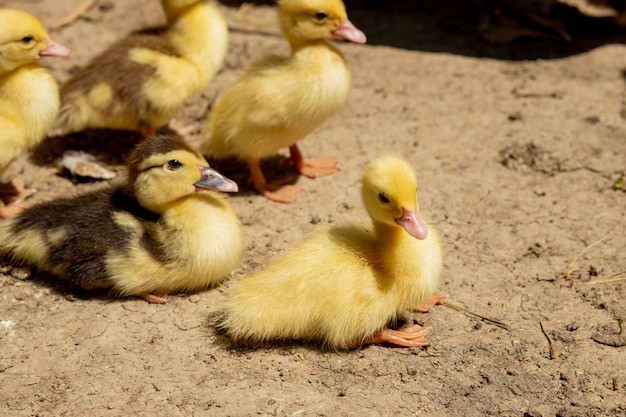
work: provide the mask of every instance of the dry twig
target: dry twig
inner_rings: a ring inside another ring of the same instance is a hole
[[[445,301],[441,304],[448,307],[466,314],[472,317],[478,318],[484,321],[492,324],[502,328],[506,330],[510,330],[510,326],[502,322],[470,311],[464,308],[451,303],[447,301]]]
[[[614,274],[609,277],[605,279],[601,279],[589,281],[588,280],[587,284],[596,284],[609,283],[621,281],[626,280],[626,276],[617,278],[617,277],[626,273],[626,270]]]
[[[250,16],[247,14],[256,8],[255,4],[243,2],[235,15],[236,19],[259,26],[264,27],[270,26],[272,22],[270,22],[265,19],[258,18]]]
[[[540,327],[542,332],[548,341],[549,345],[549,357],[551,360],[555,359],[555,353],[553,343],[550,337],[546,331],[545,330],[542,321],[539,321]]]
[[[573,266],[583,254],[609,237],[614,233],[614,231],[607,234],[593,243],[586,247],[578,253],[576,257],[568,264],[564,271],[558,276],[568,279],[574,273],[580,269],[580,267],[574,268],[572,269]]]
[[[75,9],[70,13],[56,23],[50,27],[50,31],[54,31],[59,29],[72,23],[77,20],[77,19],[94,5],[98,0],[87,0]]]

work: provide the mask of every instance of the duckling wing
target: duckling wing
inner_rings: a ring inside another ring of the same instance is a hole
[[[121,224],[116,218],[116,213],[123,212],[115,207],[115,193],[111,192],[87,194],[76,198],[57,200],[35,206],[20,214],[4,224],[0,225],[0,253],[13,261],[42,269],[85,289],[106,289],[114,286],[114,280],[109,271],[107,261],[112,254],[122,252],[143,234],[137,224]]]
[[[388,283],[369,259],[372,253],[368,243],[368,236],[364,234],[360,242],[353,241],[351,236],[331,231],[314,237],[289,250],[265,269],[234,281],[225,294],[223,327],[234,340],[264,341],[274,339],[291,339],[320,340],[332,347],[340,348],[349,346],[380,329],[395,313],[395,307],[385,298],[384,289]]]
[[[250,156],[260,158],[272,155],[280,148],[292,144],[311,130],[311,120],[303,114],[303,96],[301,80],[288,64],[287,58],[271,55],[252,65],[242,77],[228,88],[219,98],[204,128],[204,135],[207,139],[203,150],[216,157],[231,155],[242,157]]]
[[[166,123],[178,110],[183,101],[197,89],[199,75],[196,67],[179,56],[169,41],[159,35],[158,31],[145,31],[131,36],[120,41],[94,59],[91,63],[76,74],[61,87],[61,110],[55,127],[63,131],[76,131],[91,127],[108,128],[137,129],[141,121],[156,127]]]

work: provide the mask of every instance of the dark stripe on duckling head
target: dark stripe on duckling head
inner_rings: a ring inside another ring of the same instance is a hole
[[[154,155],[163,154],[178,150],[183,150],[199,157],[203,159],[202,155],[194,148],[185,142],[181,137],[170,135],[159,135],[148,139],[138,145],[130,156],[128,163],[128,185],[131,186],[136,180],[141,171],[138,166],[144,161]]]

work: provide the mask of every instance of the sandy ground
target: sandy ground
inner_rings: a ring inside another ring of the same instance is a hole
[[[306,156],[339,155],[342,171],[330,177],[297,180],[305,189],[290,206],[270,203],[245,187],[246,169],[224,167],[242,186],[242,192],[228,197],[244,224],[245,252],[239,274],[263,267],[273,256],[304,238],[320,225],[366,215],[360,203],[358,184],[366,161],[387,152],[405,155],[419,172],[421,212],[443,235],[445,267],[441,288],[452,306],[440,306],[428,314],[410,314],[407,319],[432,327],[428,348],[406,350],[377,345],[346,352],[324,352],[314,345],[291,343],[252,348],[236,347],[210,326],[210,317],[219,311],[220,289],[187,296],[171,296],[165,305],[153,305],[139,299],[112,299],[61,287],[37,276],[25,279],[6,268],[0,278],[0,416],[416,416],[626,416],[626,331],[620,329],[626,314],[626,193],[611,187],[626,171],[626,36],[607,33],[576,33],[571,44],[532,39],[496,46],[487,45],[478,37],[474,2],[440,2],[433,1],[348,3],[349,16],[369,37],[368,45],[340,44],[353,69],[353,87],[345,109],[300,144]],[[46,60],[59,82],[125,32],[163,22],[157,0],[132,1],[102,0],[81,19],[51,34],[74,51],[71,58]],[[75,182],[59,173],[55,162],[66,147],[91,150],[121,172],[125,153],[136,140],[132,134],[103,134],[50,140],[11,166],[4,176],[19,175],[39,191],[28,204],[107,185]],[[231,44],[225,67],[201,96],[189,101],[175,121],[181,125],[202,122],[211,103],[249,61],[269,51],[288,51],[274,24],[275,8],[267,5],[254,8],[244,20],[236,15],[239,3],[221,5],[231,27]],[[20,7],[36,14],[49,26],[84,2],[80,0],[0,0],[0,6]]]

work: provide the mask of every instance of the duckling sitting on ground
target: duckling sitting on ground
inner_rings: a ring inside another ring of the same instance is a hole
[[[404,159],[390,155],[371,161],[364,172],[362,183],[362,199],[373,224],[356,223],[328,228],[314,235],[276,259],[265,269],[232,281],[226,288],[222,314],[217,324],[235,341],[259,342],[295,339],[321,342],[331,349],[353,348],[369,343],[388,342],[399,346],[416,347],[425,345],[428,330],[415,325],[393,330],[386,327],[390,322],[394,322],[402,311],[427,303],[440,303],[443,297],[435,294],[442,266],[442,251],[437,233],[419,218],[416,194],[417,185],[414,171]]]
[[[271,200],[286,203],[292,200],[294,194],[303,188],[295,185],[268,184],[260,167],[260,159],[276,154],[281,147],[290,147],[290,159],[298,172],[311,178],[337,172],[337,158],[303,159],[296,142],[310,133],[342,108],[347,98],[351,81],[350,69],[342,53],[328,41],[332,38],[337,37],[358,43],[365,43],[366,36],[348,20],[344,4],[341,0],[279,0],[279,12],[281,28],[292,49],[291,57],[270,55],[251,65],[243,75],[223,93],[216,103],[204,127],[203,134],[205,141],[201,150],[211,157],[219,158],[235,156],[247,161],[250,169],[252,183],[257,191]]]
[[[87,290],[109,289],[118,296],[136,295],[153,302],[163,303],[167,293],[199,291],[217,284],[238,266],[242,255],[242,240],[240,224],[232,208],[222,196],[212,190],[234,193],[238,189],[236,184],[210,168],[203,157],[181,139],[173,136],[155,136],[138,145],[129,161],[127,184],[73,198],[66,198],[37,205],[0,224],[0,257],[17,264],[37,267]]]
[[[59,93],[57,83],[48,70],[39,65],[39,59],[44,56],[65,56],[69,54],[68,49],[50,39],[42,23],[35,17],[23,11],[0,8],[0,170],[0,174],[20,155],[36,145],[44,139],[49,128],[54,121],[59,110]],[[23,181],[15,179],[8,183],[0,183],[0,218],[7,218],[21,210],[16,204],[33,192],[24,188]]]
[[[214,4],[204,0],[161,0],[167,20],[166,28],[150,29],[136,32],[112,45],[61,86],[61,110],[55,128],[56,134],[65,134],[90,128],[100,128],[138,130],[146,137],[152,137],[158,128],[166,124],[177,114],[184,101],[203,90],[211,81],[223,64],[228,44],[228,29],[222,14]]]

